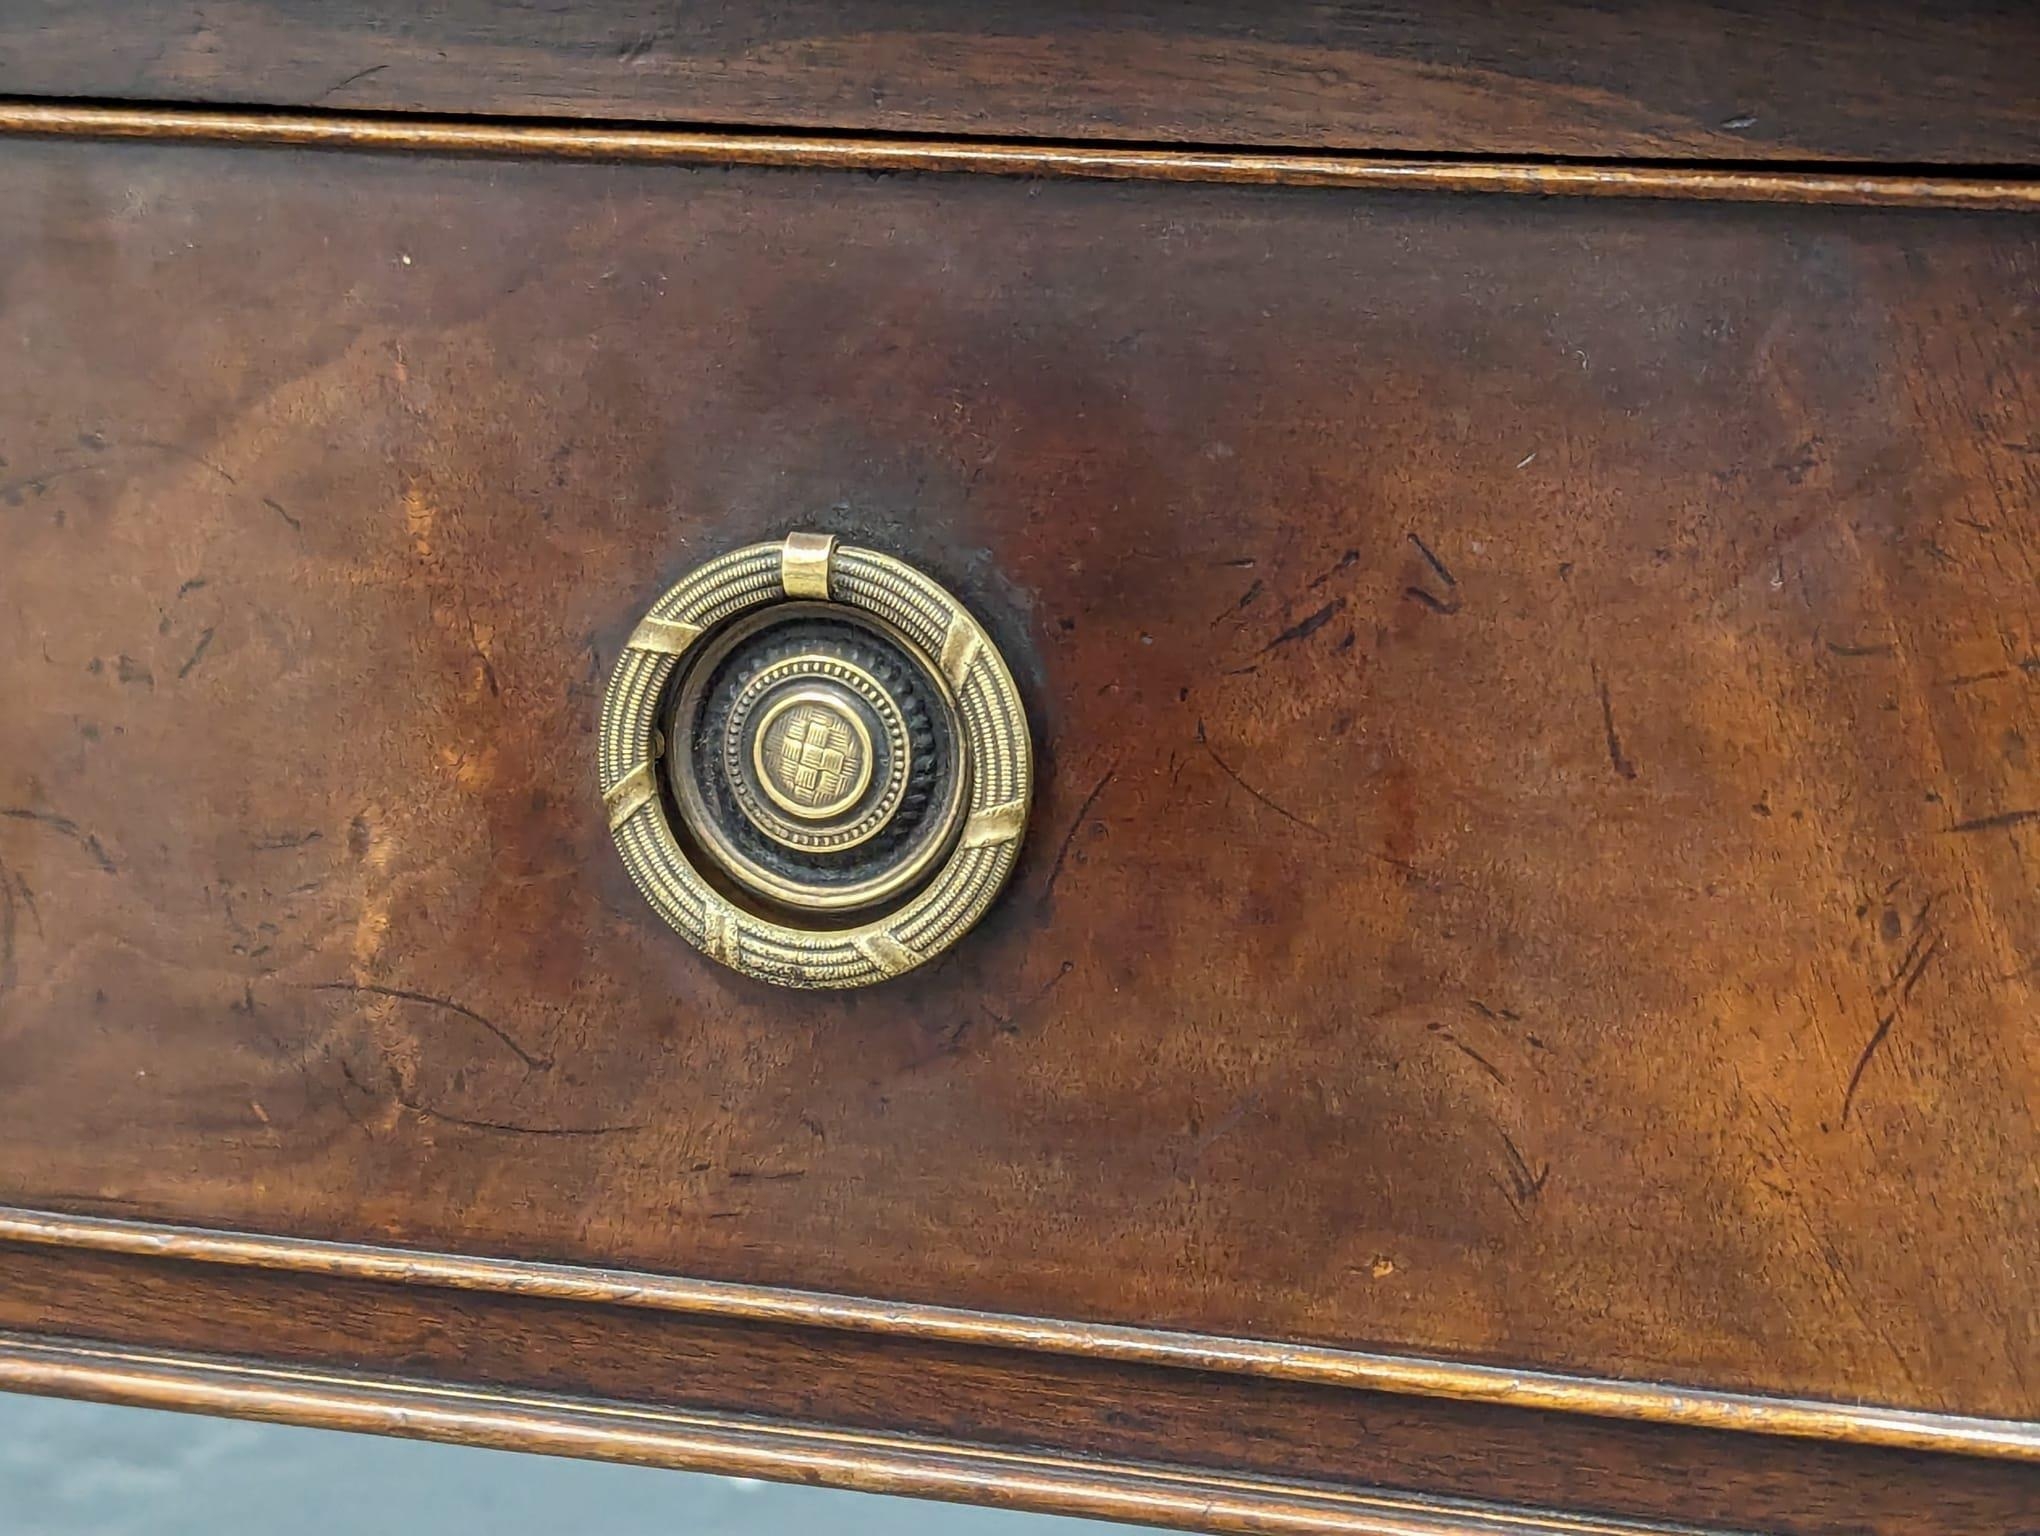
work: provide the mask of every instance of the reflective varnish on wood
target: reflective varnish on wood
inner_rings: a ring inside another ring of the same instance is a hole
[[[0,158],[0,712],[0,1200],[24,1206],[518,1258],[1986,1418],[2039,1419],[2036,967],[2040,542],[2033,437],[2040,246],[2030,217],[539,163],[15,141]],[[645,908],[613,854],[592,768],[602,686],[633,625],[688,567],[798,525],[895,554],[958,595],[1011,663],[1037,735],[1035,808],[1013,885],[954,952],[871,993],[795,997],[709,965]],[[1203,1375],[926,1353],[643,1318],[594,1338],[549,1304],[9,1250],[0,1326],[318,1365],[867,1425],[876,1392],[919,1434],[1042,1446],[1068,1402],[1098,1403],[1101,1454],[1300,1477],[1795,1531],[1943,1529],[1922,1490],[1946,1487],[1979,1529],[2014,1529],[2032,1470],[1846,1447],[1755,1450],[1743,1502],[1720,1491],[1736,1453],[1616,1420],[1580,1419],[1554,1468],[1524,1410],[1415,1408],[1294,1383],[1199,1411]],[[731,1394],[791,1358],[814,1372],[767,1405]]]

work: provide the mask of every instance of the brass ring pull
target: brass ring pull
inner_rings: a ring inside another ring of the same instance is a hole
[[[1009,669],[981,627],[952,595],[901,561],[821,535],[795,532],[781,542],[743,547],[698,567],[658,600],[630,636],[604,694],[599,742],[600,781],[613,838],[635,883],[663,918],[705,954],[743,973],[787,986],[848,989],[899,975],[949,947],[978,920],[1013,871],[1032,789],[1031,747],[1023,708]]]

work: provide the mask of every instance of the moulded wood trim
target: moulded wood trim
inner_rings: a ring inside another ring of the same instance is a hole
[[[136,1220],[0,1207],[0,1241],[154,1258],[644,1309],[736,1321],[764,1322],[1295,1381],[1671,1425],[2040,1462],[2040,1424],[1597,1378],[1300,1344],[1010,1314],[621,1270],[203,1229]]]
[[[407,117],[60,104],[0,100],[0,135],[120,139],[224,145],[342,149],[653,163],[908,172],[967,172],[1010,176],[1392,190],[2004,210],[2040,210],[2040,183],[2011,178],[1842,170],[1779,170],[1681,165],[1582,164],[1491,159],[1425,160],[1326,153],[1207,150],[668,129],[574,124],[552,126]]]
[[[671,1468],[705,1471],[1219,1532],[1340,1536],[1706,1536],[1695,1528],[1584,1517],[1371,1490],[1359,1491],[1137,1463],[1084,1459],[514,1392],[482,1391],[344,1372],[268,1368],[187,1353],[140,1351],[0,1333],[0,1390]]]

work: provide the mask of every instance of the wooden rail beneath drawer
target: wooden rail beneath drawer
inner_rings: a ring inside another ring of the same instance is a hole
[[[650,1310],[730,1321],[782,1324],[1133,1364],[1225,1373],[1668,1425],[2040,1462],[2040,1425],[1851,1404],[1785,1399],[1364,1352],[1347,1349],[1014,1315],[635,1272],[181,1227],[150,1222],[0,1207],[0,1241],[157,1259]]]
[[[1323,1488],[1146,1464],[1035,1454],[880,1434],[843,1432],[722,1415],[664,1411],[515,1392],[486,1392],[347,1372],[269,1369],[192,1354],[99,1348],[85,1342],[0,1334],[0,1389],[461,1444],[977,1503],[1207,1531],[1335,1536],[1675,1536],[1703,1536],[1697,1529],[1515,1509],[1388,1492]]]
[[[1531,195],[1963,209],[2040,210],[2040,184],[2026,179],[1846,169],[1792,170],[1687,164],[1577,163],[1470,158],[1447,160],[1298,152],[1208,150],[604,126],[460,121],[415,117],[60,104],[0,101],[0,135],[127,139],[183,143],[696,165],[731,165],[877,172],[974,173],[1004,176]]]

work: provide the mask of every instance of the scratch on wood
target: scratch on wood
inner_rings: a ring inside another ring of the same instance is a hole
[[[478,1012],[457,1002],[414,990],[347,981],[305,984],[303,990],[374,996],[414,1003],[449,1011],[474,1023],[496,1039],[531,1070],[548,1070],[553,1064],[550,1057],[535,1056],[519,1044],[506,1030]]]
[[[1947,829],[1951,833],[1965,834],[2002,829],[2040,820],[2040,808],[2022,808],[1955,823]]]
[[[1254,603],[1264,591],[1264,582],[1257,577],[1237,601],[1227,607],[1212,619],[1211,624],[1214,628],[1228,619],[1236,616]]]
[[[1346,606],[1347,600],[1343,596],[1330,602],[1275,636],[1263,649],[1261,654],[1267,654],[1285,645],[1304,640],[1322,628]]]
[[[75,476],[103,472],[107,467],[104,461],[55,466],[0,482],[0,501],[19,506],[24,491],[43,497],[57,481]],[[111,449],[131,452],[134,448],[165,454],[199,466],[231,486],[239,485],[237,479],[221,466],[181,446],[163,441],[142,439],[119,445],[93,432],[80,437],[79,442],[98,453]]]
[[[1457,587],[1456,579],[1442,561],[1417,534],[1412,531],[1407,534],[1408,541],[1412,544],[1432,570],[1449,587]]]
[[[1606,747],[1613,769],[1625,780],[1635,780],[1638,775],[1636,765],[1629,759],[1623,747],[1613,714],[1611,692],[1596,663],[1590,663],[1591,673],[1597,689],[1603,720]]]
[[[325,89],[317,99],[323,101],[352,85],[386,70],[389,66],[385,64],[376,64],[357,71],[342,79]]]
[[[1403,595],[1432,612],[1443,615],[1451,615],[1460,612],[1461,601],[1456,591],[1457,585],[1456,578],[1437,555],[1418,535],[1412,531],[1405,534],[1407,540],[1418,553],[1433,574],[1443,582],[1448,594],[1442,598],[1421,585],[1411,584],[1405,587]]]
[[[288,833],[252,839],[249,845],[252,851],[260,852],[292,850],[307,846],[322,839],[323,833],[317,830],[310,830],[300,833]]]
[[[1196,740],[1203,747],[1214,763],[1229,779],[1256,801],[1285,819],[1321,839],[1328,839],[1328,835],[1319,827],[1288,809],[1249,783],[1219,754],[1206,736],[1204,723],[1200,718],[1196,728]]]
[[[14,887],[18,893],[22,909],[34,926],[38,938],[46,937],[34,892],[25,877],[17,872],[14,876]]]
[[[220,465],[180,445],[160,440],[136,439],[136,446],[180,459],[204,469],[231,486],[239,485],[236,477]]]
[[[1111,783],[1116,773],[1116,762],[1109,767],[1085,797],[1063,838],[1044,885],[1041,900],[1044,905],[1050,901],[1057,883],[1073,850],[1076,838],[1090,816],[1090,812],[1107,785]]]
[[[1040,988],[1008,1015],[999,1015],[987,1005],[980,1005],[996,1027],[1003,1033],[1010,1034],[1017,1033],[1022,1020],[1040,1006],[1075,968],[1075,961],[1064,958],[1055,974]]]
[[[1937,935],[1928,946],[1918,952],[1908,972],[1903,965],[1892,985],[1898,988],[1898,995],[1887,1010],[1879,1016],[1876,1026],[1859,1054],[1847,1084],[1837,1126],[1846,1126],[1858,1092],[1870,1063],[1888,1038],[1894,1024],[1920,979],[1941,950],[1943,942]]]
[[[1896,1018],[1896,1010],[1891,1010],[1881,1015],[1872,1034],[1860,1052],[1846,1087],[1839,1123],[1846,1126],[1860,1084],[1870,1062],[1887,1037]]]
[[[213,642],[215,631],[212,627],[208,627],[201,634],[194,649],[178,670],[176,676],[180,681],[186,678],[200,662]]]
[[[595,1137],[643,1131],[647,1128],[644,1124],[610,1124],[582,1127],[533,1126],[515,1122],[499,1121],[463,1116],[419,1102],[392,1089],[392,1096],[406,1109],[423,1118],[478,1131],[544,1137]]]
[[[1504,1195],[1519,1218],[1528,1220],[1528,1207],[1541,1195],[1550,1175],[1550,1165],[1548,1161],[1533,1172],[1527,1160],[1507,1132],[1497,1127],[1504,1149],[1507,1182],[1500,1182]]]
[[[1306,590],[1314,591],[1322,587],[1335,576],[1347,570],[1359,561],[1360,555],[1358,549],[1347,549],[1335,564],[1320,574],[1309,583]]]
[[[68,817],[21,807],[0,808],[0,816],[45,826],[72,840],[84,848],[103,872],[110,874],[117,872],[117,866],[96,837],[83,829]]]
[[[6,866],[0,863],[0,1001],[4,999],[13,989],[16,979],[16,949],[17,905],[15,889]]]
[[[1458,1051],[1470,1058],[1497,1084],[1506,1086],[1506,1080],[1501,1072],[1486,1058],[1479,1052],[1454,1036],[1450,1041]]]
[[[1433,612],[1445,615],[1456,614],[1460,609],[1460,604],[1456,598],[1449,601],[1442,600],[1423,588],[1412,585],[1405,588],[1404,595]]]
[[[540,1137],[584,1138],[638,1132],[649,1128],[643,1124],[607,1124],[581,1127],[537,1126],[516,1122],[465,1116],[422,1102],[405,1090],[392,1072],[389,1077],[389,1096],[397,1104],[420,1118],[477,1131]],[[345,1059],[338,1059],[337,1064],[345,1080],[360,1092],[379,1099],[376,1090],[363,1082]]]

